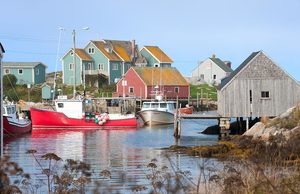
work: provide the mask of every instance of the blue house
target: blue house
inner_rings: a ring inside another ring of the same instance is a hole
[[[150,67],[171,67],[171,65],[173,62],[173,60],[167,55],[157,46],[144,46],[141,50],[140,52],[142,56],[146,58],[147,62],[147,66]]]
[[[108,40],[101,40],[99,41],[89,41],[87,45],[83,48],[85,49],[76,49],[76,68],[73,68],[71,64],[73,64],[73,57],[68,55],[71,55],[71,50],[62,58],[63,74],[63,79],[65,84],[74,84],[74,79],[76,80],[75,84],[82,84],[82,72],[86,76],[95,75],[107,77],[109,84],[117,82],[127,71],[130,67],[137,64],[141,65],[146,64],[146,59],[138,52],[138,48],[134,41]],[[81,57],[78,53],[79,50],[81,51]],[[81,67],[85,67],[84,69]]]
[[[3,67],[3,71],[4,75],[7,74],[12,74],[16,76],[17,80],[17,84],[37,84],[44,83],[46,79],[45,80],[46,74],[46,70],[47,66],[44,64],[40,62],[4,62],[2,63]]]
[[[63,79],[63,83],[69,85],[73,85],[73,84],[79,85],[83,83],[83,77],[82,72],[83,74],[83,68],[87,71],[91,70],[94,62],[92,58],[82,49],[76,48],[75,51],[75,62],[76,68],[74,65],[74,58],[73,49],[70,49],[62,58],[62,65]],[[76,81],[74,84],[74,79]]]

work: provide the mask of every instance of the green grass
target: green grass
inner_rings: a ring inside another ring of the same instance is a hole
[[[214,101],[217,101],[217,89],[214,87],[210,86],[207,84],[203,84],[199,85],[190,85],[190,94],[191,98],[192,98],[196,99],[197,97],[197,92],[198,94],[199,99],[201,96],[201,90],[202,92],[202,97],[205,98],[206,98],[208,94],[208,97]]]

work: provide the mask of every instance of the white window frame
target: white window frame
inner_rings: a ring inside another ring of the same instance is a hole
[[[174,87],[174,91],[175,93],[179,93],[179,87]],[[176,92],[176,90],[177,90],[177,91]]]
[[[104,64],[103,63],[99,63],[98,66],[98,70],[104,70]]]
[[[10,74],[10,69],[5,69],[5,74]]]
[[[19,75],[23,75],[23,69],[19,69],[18,69],[18,73]],[[21,74],[20,71],[21,70]]]
[[[112,65],[112,70],[118,70],[118,64],[114,63]]]
[[[134,87],[131,86],[128,88],[128,92],[132,94],[134,93]],[[132,88],[132,92],[130,91]]]
[[[39,69],[36,69],[36,75],[39,75]]]
[[[69,65],[69,70],[73,70],[74,69],[74,65],[75,64],[71,63]]]
[[[88,50],[89,55],[90,54],[94,54],[95,53],[95,49],[93,47],[89,47]]]

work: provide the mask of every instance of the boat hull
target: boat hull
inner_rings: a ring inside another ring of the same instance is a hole
[[[147,125],[156,125],[169,124],[173,124],[174,122],[174,114],[173,114],[169,112],[153,110],[143,110],[138,113],[143,120],[146,126]]]
[[[185,108],[181,108],[177,109],[179,110],[179,113],[184,114],[192,114],[193,112],[193,107],[187,107]]]
[[[22,122],[13,121],[9,121],[9,119],[5,116],[3,116],[3,134],[6,136],[12,136],[19,135],[23,134],[28,133],[32,130],[31,121],[27,120]]]
[[[39,128],[47,129],[51,128],[70,129],[94,129],[115,128],[126,127],[130,128],[138,126],[137,125],[137,121],[136,117],[131,117],[119,119],[111,119],[107,120],[104,124],[100,125],[96,123],[92,120],[81,119],[71,118],[68,117],[64,114],[59,112],[34,108],[30,108],[31,119],[32,121],[32,126],[33,130]]]

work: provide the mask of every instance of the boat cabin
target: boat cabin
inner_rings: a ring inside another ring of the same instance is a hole
[[[75,100],[60,99],[62,100],[57,100],[55,103],[55,107],[57,112],[59,112],[63,113],[67,116],[71,118],[76,118],[80,119],[83,117],[84,109],[84,101],[82,100]]]
[[[3,115],[5,116],[9,116],[16,115],[16,105],[12,104],[8,104],[10,105],[4,105],[3,110]]]
[[[175,102],[171,101],[164,102],[164,101],[161,102],[157,101],[153,101],[151,102],[144,102],[142,108],[142,110],[158,110],[162,111],[171,112],[173,113],[175,110]]]

